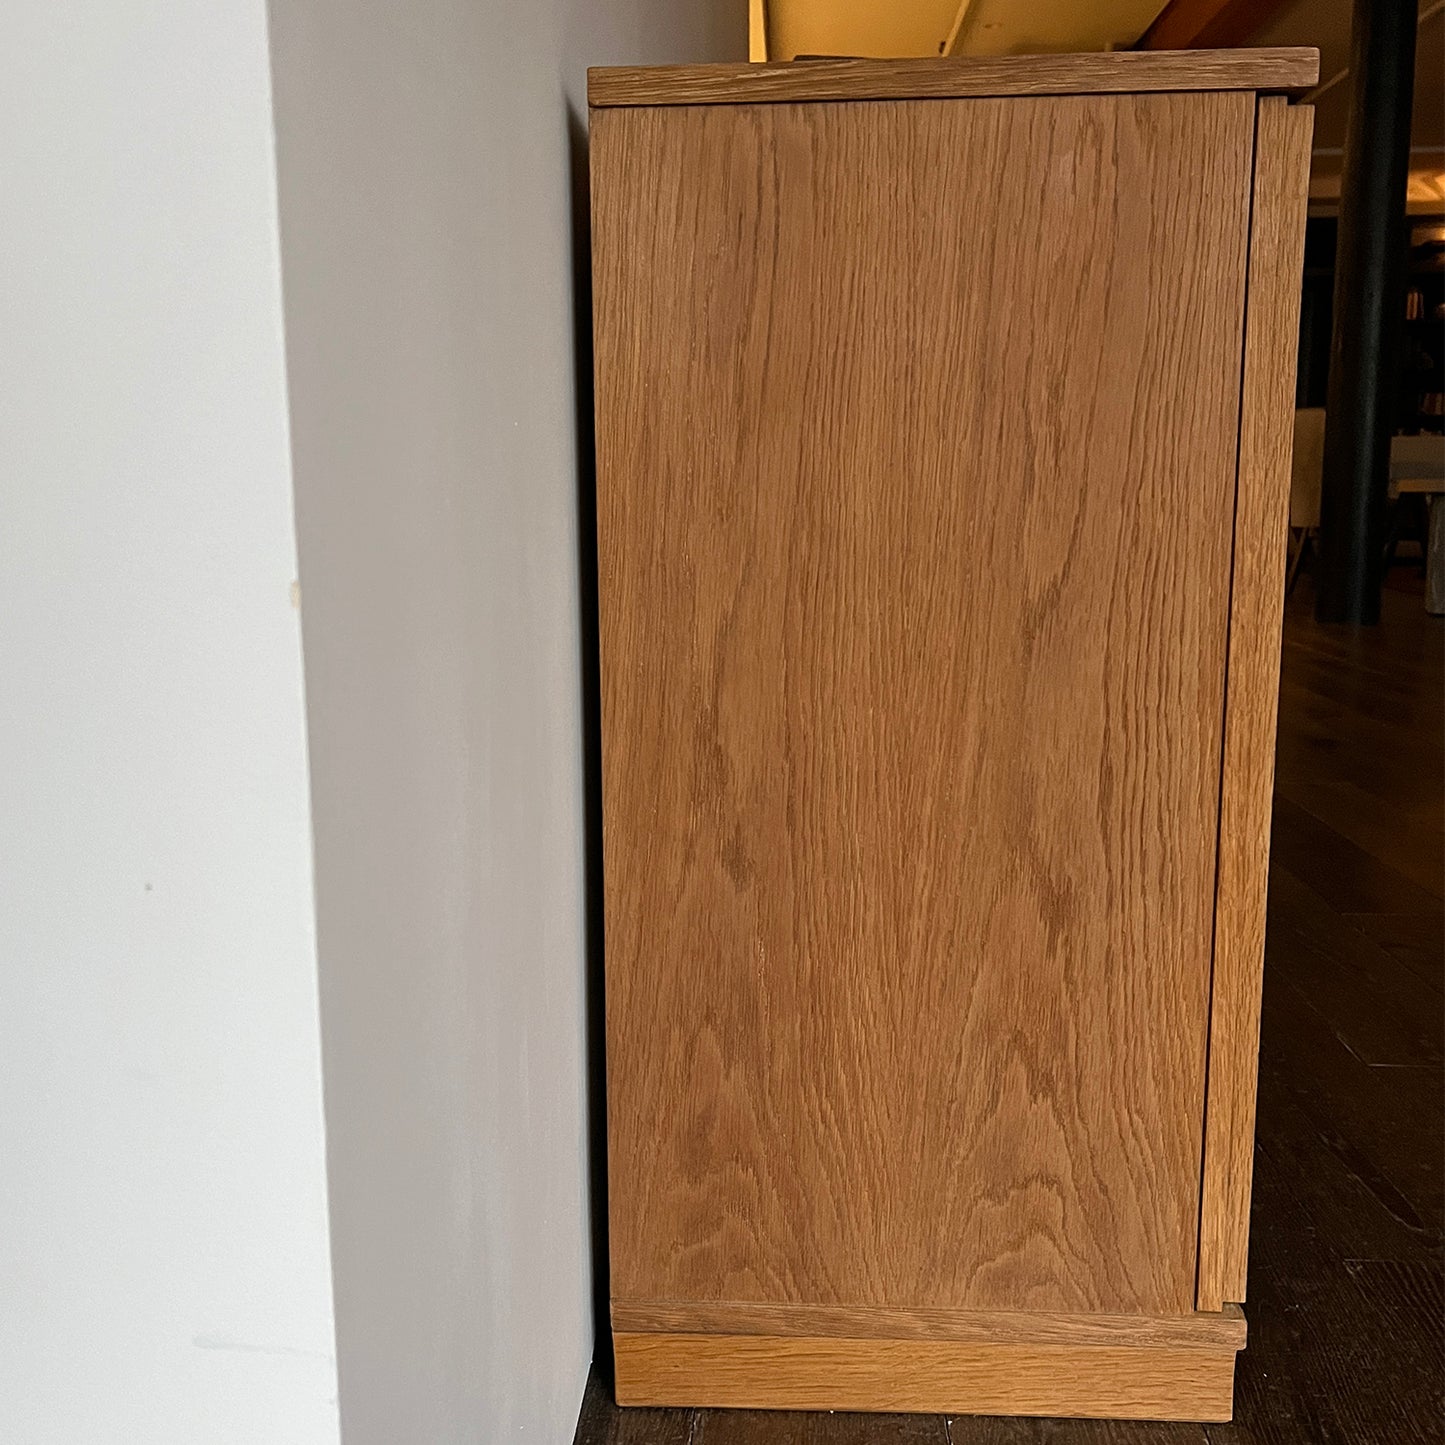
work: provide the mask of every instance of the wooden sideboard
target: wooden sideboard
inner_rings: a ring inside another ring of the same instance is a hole
[[[602,707],[611,1297],[618,1400],[631,1403],[1226,1419],[1243,1319],[1265,891],[1297,320],[1312,111],[1290,101],[1317,76],[1313,50],[597,70],[590,74]]]

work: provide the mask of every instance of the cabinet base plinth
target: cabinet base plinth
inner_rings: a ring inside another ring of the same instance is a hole
[[[1234,1349],[986,1342],[943,1339],[613,1332],[619,1405],[682,1406],[1051,1416],[1224,1422],[1232,1416]]]

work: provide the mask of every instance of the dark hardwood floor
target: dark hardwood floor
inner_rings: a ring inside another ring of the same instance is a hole
[[[1442,675],[1442,624],[1425,616],[1417,573],[1402,566],[1393,572],[1379,628],[1354,631],[1315,625],[1309,581],[1301,582],[1286,620],[1271,877],[1248,1314],[1250,1344],[1239,1360],[1233,1424],[1192,1425],[699,1410],[618,1410],[595,1370],[577,1429],[576,1445],[1091,1445],[1437,1445],[1442,1439],[1445,1300],[1442,1296],[1442,1185],[1445,1181],[1445,1095],[1442,1091],[1445,947],[1442,864],[1445,853],[1445,679]]]

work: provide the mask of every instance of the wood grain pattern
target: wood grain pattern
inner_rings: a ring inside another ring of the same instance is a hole
[[[609,1405],[590,1414],[575,1445],[665,1445],[651,1421],[681,1419],[674,1445],[1088,1445],[1209,1445],[1344,1445],[1438,1445],[1445,1400],[1441,1361],[1442,1171],[1445,1148],[1445,1005],[1445,912],[1363,846],[1348,815],[1323,824],[1293,806],[1279,815],[1272,840],[1270,904],[1250,1271],[1250,1347],[1238,1357],[1235,1420],[1230,1427],[925,1415],[907,1416],[914,1433],[898,1430],[898,1416],[732,1410],[628,1410]],[[1440,857],[1445,791],[1445,660],[1439,622],[1425,615],[1414,562],[1391,568],[1378,628],[1352,629],[1316,624],[1308,574],[1286,608],[1276,789],[1334,783],[1393,811],[1396,835],[1419,856]],[[1363,1026],[1375,1033],[1375,1051],[1361,1056],[1351,1030]]]
[[[1217,94],[594,111],[593,151],[612,1281],[619,1298],[1186,1315],[1193,1311],[1225,647],[1254,96]]]
[[[616,1393],[619,1404],[664,1405],[687,1402],[710,1407],[934,1412],[1174,1420],[1228,1420],[1232,1409],[1234,1352],[916,1341],[752,1336],[616,1334]]]
[[[1219,1313],[1158,1316],[1083,1314],[1052,1312],[911,1310],[805,1305],[634,1302],[614,1301],[610,1315],[613,1329],[626,1333],[697,1333],[921,1339],[1087,1346],[1091,1345],[1154,1346],[1173,1348],[1242,1349],[1247,1341],[1243,1312],[1232,1304]]]
[[[1268,96],[1259,101],[1243,374],[1222,787],[1197,1307],[1208,1312],[1245,1297],[1272,796],[1300,290],[1313,112]]]
[[[602,67],[588,71],[588,101],[592,107],[681,105],[781,102],[1238,90],[1299,94],[1318,83],[1318,51],[1311,48],[1278,48],[1039,55],[1009,57],[827,60],[777,64],[720,64],[662,67]]]

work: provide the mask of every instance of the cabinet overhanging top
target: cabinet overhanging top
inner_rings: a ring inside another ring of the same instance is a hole
[[[1203,50],[1167,52],[1130,51],[1012,57],[825,60],[783,63],[591,68],[588,73],[588,102],[592,107],[720,104],[1146,92],[1243,90],[1298,95],[1318,83],[1319,57],[1316,48],[1288,48]]]

